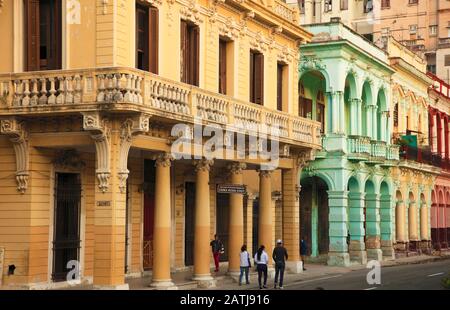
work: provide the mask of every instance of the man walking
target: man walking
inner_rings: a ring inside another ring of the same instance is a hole
[[[220,254],[224,252],[224,248],[222,242],[221,242],[216,234],[214,237],[216,238],[210,242],[210,246],[211,246],[215,264],[215,272],[218,272],[219,270],[219,266]]]
[[[307,236],[303,236],[300,243],[300,253],[303,265],[303,271],[305,271],[306,270],[305,265],[305,258],[307,254],[308,250],[307,240]]]
[[[273,252],[272,257],[275,263],[275,276],[274,287],[276,290],[278,281],[278,276],[280,276],[279,287],[281,289],[283,289],[283,283],[285,267],[285,262],[288,258],[288,254],[286,249],[283,247],[282,240],[278,239],[280,240],[277,240],[277,245],[274,249]]]

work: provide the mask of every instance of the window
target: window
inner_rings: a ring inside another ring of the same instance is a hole
[[[319,91],[317,95],[316,108],[316,120],[321,123],[321,130],[322,134],[324,133],[325,129],[325,111],[324,96],[322,91]]]
[[[348,0],[341,0],[340,3],[340,10],[348,10]]]
[[[373,40],[373,33],[369,33],[365,34],[362,34],[363,37],[372,42]]]
[[[364,0],[364,13],[368,13],[373,11],[373,1],[371,0]]]
[[[409,30],[410,34],[416,34],[417,32],[417,24],[412,24],[414,25],[409,25]]]
[[[449,55],[445,55],[444,62],[444,66],[450,66],[450,53]]]
[[[25,12],[26,50],[26,71],[49,70],[61,69],[62,57],[62,33],[61,1],[57,0],[25,0]]]
[[[418,0],[409,0],[409,4],[418,4]]]
[[[383,36],[385,36],[389,35],[390,29],[389,27],[385,27],[381,29],[381,32]]]
[[[324,9],[325,12],[331,12],[332,10],[332,0],[325,0]]]
[[[158,18],[158,9],[153,7],[137,4],[136,7],[136,68],[158,74],[158,29],[159,25]]]
[[[199,27],[195,25],[190,24],[182,19],[181,24],[181,37],[180,35],[181,43],[181,81],[184,83],[190,84],[195,86],[199,86],[199,42],[200,38],[199,33]]]
[[[299,95],[298,102],[299,108],[298,106],[299,116],[302,117],[311,119],[312,117],[312,100],[305,97],[305,93],[303,84],[299,81]]]
[[[305,11],[305,0],[300,0],[299,3],[299,8],[301,13],[304,13]]]
[[[394,127],[398,127],[398,121],[399,107],[398,103],[395,103],[393,117],[394,123]]]
[[[390,0],[382,0],[381,2],[381,6],[382,10],[384,8],[390,8]]]
[[[436,74],[436,65],[434,64],[428,64],[427,67],[427,71],[432,73],[435,74]]]
[[[223,94],[227,94],[227,42],[223,40],[220,40],[219,43],[219,93]]]
[[[429,32],[430,36],[436,36],[437,32],[437,25],[433,25],[429,27]]]
[[[250,102],[258,104],[263,105],[264,97],[264,54],[254,51],[250,51]]]

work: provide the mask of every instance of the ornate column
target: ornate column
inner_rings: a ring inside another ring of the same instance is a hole
[[[410,242],[414,248],[415,250],[417,245],[417,243],[418,239],[419,240],[417,224],[417,212],[416,201],[410,201],[409,203],[408,216],[409,239]]]
[[[395,259],[395,254],[393,246],[392,235],[393,228],[392,203],[392,195],[381,195],[380,202],[380,218],[381,248],[384,259]]]
[[[366,135],[371,138],[372,136],[372,116],[371,109],[372,111],[371,105],[366,104],[365,106],[366,108],[366,125],[365,123],[366,129]]]
[[[255,199],[255,195],[251,193],[248,193],[247,200],[246,208],[244,210],[244,242],[247,246],[249,253],[251,253],[253,248],[253,204]]]
[[[243,205],[243,194],[230,194],[229,223],[229,236],[228,245],[229,257],[228,255],[229,263],[228,272],[231,274],[240,272],[240,249],[244,241],[244,223],[243,218],[244,214]],[[230,184],[243,185],[243,170],[246,169],[246,165],[242,163],[234,163],[228,166],[230,177]]]
[[[405,245],[407,241],[405,230],[406,226],[405,225],[405,221],[406,213],[404,201],[398,200],[396,204],[396,239],[398,246],[399,250],[406,250]]]
[[[210,204],[209,181],[209,177],[210,169],[213,164],[213,160],[200,159],[202,160],[195,161],[196,173],[195,215],[194,244],[194,280],[198,281],[200,286],[205,287],[214,286],[215,284],[210,272],[210,263],[211,251],[209,243],[210,243]]]
[[[380,194],[366,194],[366,229],[367,227],[366,236],[366,244],[368,260],[369,259],[377,260],[382,261],[381,241],[380,220],[380,211],[379,213],[380,205]]]
[[[14,149],[16,160],[16,174],[15,176],[17,185],[17,189],[21,194],[25,193],[28,187],[28,181],[30,173],[29,168],[29,154],[28,133],[25,126],[25,122],[21,122],[14,117],[5,119],[1,120],[0,125],[0,133],[8,136],[9,137]]]
[[[356,104],[357,114],[357,135],[362,136],[362,100],[358,98],[356,98],[352,100],[354,100]]]
[[[359,122],[358,118],[357,103],[358,105],[357,99],[350,99],[350,134],[353,135],[357,135],[358,133],[358,122]]]
[[[151,286],[158,288],[167,288],[175,286],[171,280],[170,267],[171,239],[171,181],[170,183],[171,163],[172,158],[168,153],[163,153],[155,156],[156,162],[155,195],[154,223],[153,236],[153,250],[155,254],[153,258],[153,269]]]
[[[372,140],[378,140],[378,123],[377,118],[378,108],[376,105],[372,105],[371,107],[372,113]]]
[[[422,243],[421,249],[422,248],[428,248],[428,242],[430,239],[429,235],[428,216],[428,211],[429,211],[426,203],[422,203],[421,205],[420,212],[420,235]]]
[[[259,177],[260,181],[259,186],[259,216],[258,229],[259,245],[264,245],[268,254],[271,255],[273,250],[272,239],[273,218],[272,217],[272,200],[271,179],[272,171],[266,170],[259,170]],[[273,260],[269,259],[269,266],[272,265],[272,261]]]
[[[342,91],[338,91],[340,92],[337,92],[337,96],[339,105],[339,133],[344,134],[346,129],[345,119],[345,111],[344,94]]]
[[[380,140],[382,141],[386,141],[384,142],[389,143],[389,137],[387,134],[387,113],[389,112],[385,111],[382,111],[381,114],[381,122],[380,127],[381,125],[380,132],[381,135]]]
[[[349,221],[350,239],[349,250],[350,260],[362,264],[367,264],[367,253],[365,247],[364,239],[365,235],[364,222],[364,203],[365,193],[357,193],[349,192]]]
[[[338,133],[339,129],[339,99],[338,92],[332,92],[328,93],[330,100],[331,98],[329,106],[331,110],[331,133],[335,134]]]
[[[347,215],[348,193],[347,191],[328,191],[329,205],[329,230],[330,234],[329,237],[330,241],[328,257],[328,265],[345,266],[350,266],[350,257],[348,252],[347,239],[348,232],[347,229]]]

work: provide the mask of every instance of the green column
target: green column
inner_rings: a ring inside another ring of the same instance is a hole
[[[377,194],[366,194],[366,237],[366,243],[367,253],[368,259],[377,260],[381,261],[382,257],[380,234],[381,234],[380,227],[380,196]]]
[[[362,115],[362,100],[360,99],[354,99],[356,105],[357,113],[357,135],[362,135],[363,122]]]
[[[349,193],[349,219],[350,241],[349,250],[350,260],[363,264],[367,264],[367,254],[365,248],[364,238],[365,234],[364,223],[364,193]]]
[[[378,110],[376,105],[374,105],[371,107],[372,113],[372,140],[378,140],[377,133],[378,135],[377,124],[377,114]]]
[[[380,216],[381,222],[380,226],[381,238],[381,246],[383,257],[387,259],[391,259],[395,258],[395,255],[393,247],[393,240],[392,236],[393,226],[393,203],[391,195],[382,195],[380,199]]]
[[[370,106],[366,104],[366,125],[365,123],[366,130],[366,134],[368,137],[372,137],[372,119],[371,110],[371,106]]]
[[[329,203],[329,237],[330,241],[328,259],[328,265],[345,266],[350,266],[350,258],[348,252],[347,241],[347,215],[348,191],[328,191]]]
[[[358,126],[357,104],[357,101],[354,99],[350,99],[350,120],[349,118],[350,126],[350,134],[353,135],[357,135],[358,130],[357,126]]]
[[[318,247],[318,219],[317,188],[316,183],[314,180],[312,183],[312,193],[311,214],[311,242],[312,246],[311,251],[311,256],[316,258],[319,254]]]

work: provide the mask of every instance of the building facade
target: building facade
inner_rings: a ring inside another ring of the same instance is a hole
[[[386,53],[354,32],[348,27],[338,22],[309,25],[305,27],[315,35],[311,43],[301,46],[302,61],[300,69],[300,109],[305,116],[322,121],[322,150],[316,154],[316,159],[303,171],[301,181],[302,190],[301,219],[302,234],[307,235],[311,245],[313,259],[325,256],[329,264],[347,266],[353,263],[364,263],[369,259],[393,258],[393,232],[394,218],[392,213],[394,182],[391,177],[391,167],[397,164],[399,159],[398,146],[391,144],[391,123],[388,117],[390,109],[390,80],[393,73]]]
[[[3,38],[0,56],[0,247],[3,254],[3,285],[41,288],[66,285],[68,273],[76,266],[82,281],[106,288],[126,288],[125,278],[152,272],[152,286],[165,288],[173,286],[170,272],[192,268],[192,278],[205,287],[215,283],[210,270],[211,256],[210,241],[217,232],[226,245],[226,258],[231,274],[239,271],[238,253],[244,241],[265,245],[270,253],[275,239],[282,238],[290,254],[290,270],[297,272],[302,269],[299,254],[299,205],[298,184],[300,169],[319,147],[320,122],[298,116],[298,45],[311,39],[311,35],[298,25],[298,11],[277,0],[257,1],[157,0],[141,1],[41,0],[12,0],[2,2],[0,17],[0,32]],[[253,185],[258,199],[237,191],[230,194],[217,193],[217,184]],[[273,149],[278,145],[281,155],[275,166],[269,165],[273,157],[255,156],[267,149],[267,143]],[[226,136],[212,145],[212,157],[203,152],[214,133],[227,129]],[[275,229],[274,220],[277,211],[283,218],[282,229]],[[261,132],[268,126],[276,131]],[[222,139],[227,152],[219,146]]]

